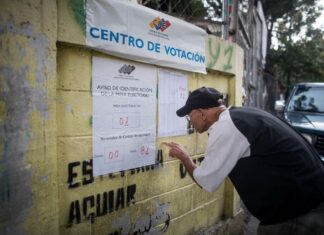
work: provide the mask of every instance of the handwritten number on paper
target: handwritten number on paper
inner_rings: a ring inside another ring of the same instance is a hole
[[[113,159],[117,159],[119,156],[119,150],[114,150],[116,151],[110,151],[108,154],[108,159],[112,160]]]
[[[120,117],[119,120],[119,125],[122,126],[127,127],[128,125],[128,117]]]

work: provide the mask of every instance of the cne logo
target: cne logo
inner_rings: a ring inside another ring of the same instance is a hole
[[[126,74],[128,75],[132,73],[135,69],[136,67],[133,65],[124,64],[118,71],[120,73]]]
[[[168,28],[171,24],[170,21],[166,20],[162,18],[161,20],[160,17],[156,17],[154,20],[149,23],[149,25],[151,28],[155,28],[156,30],[160,30],[162,32]]]

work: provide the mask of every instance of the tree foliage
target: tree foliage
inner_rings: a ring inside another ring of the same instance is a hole
[[[204,5],[202,1],[198,0],[189,0],[191,1],[183,0],[179,0],[175,1],[169,0],[148,0],[143,2],[142,3],[142,4],[150,8],[154,9],[171,14],[176,14],[177,16],[184,17],[189,17],[202,18],[202,19],[208,15],[207,10]]]
[[[150,0],[143,1],[145,0],[140,0],[140,4],[144,5],[150,8],[171,14],[174,14],[181,17],[188,17],[198,19],[210,19],[221,18],[222,14],[222,0],[208,0],[204,1],[200,0]]]
[[[324,56],[323,52],[324,48],[324,32],[320,29],[315,29],[313,25],[320,14],[321,8],[317,7],[317,0],[263,0],[263,6],[268,25],[268,60],[275,69],[276,77],[287,87],[287,92],[291,85],[297,82],[324,82],[324,74],[323,70],[324,62]]]
[[[291,85],[300,82],[324,82],[324,46],[323,33],[319,29],[316,34],[311,40],[307,40],[303,39],[296,42],[286,42],[285,47],[281,47],[276,50],[272,49],[271,51],[272,61],[274,61],[275,69],[277,73],[276,76],[285,84],[287,89],[289,89]]]

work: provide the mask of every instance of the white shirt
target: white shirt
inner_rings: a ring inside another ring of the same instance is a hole
[[[197,183],[205,190],[209,192],[213,192],[217,189],[234,167],[239,159],[241,158],[250,156],[250,145],[246,137],[237,129],[232,120],[228,109],[227,109],[221,113],[218,120],[208,130],[209,135],[207,147],[205,154],[205,157],[200,166],[195,169],[193,173],[193,176]]]

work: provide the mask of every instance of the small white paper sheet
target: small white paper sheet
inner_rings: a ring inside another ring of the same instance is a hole
[[[163,69],[159,69],[158,72],[159,81],[158,82],[158,108],[159,106],[158,114],[158,136],[161,137],[173,136],[184,135],[187,133],[187,127],[188,123],[184,117],[181,118],[176,115],[176,111],[184,105],[188,97],[188,82],[187,75],[183,73],[171,70]]]

